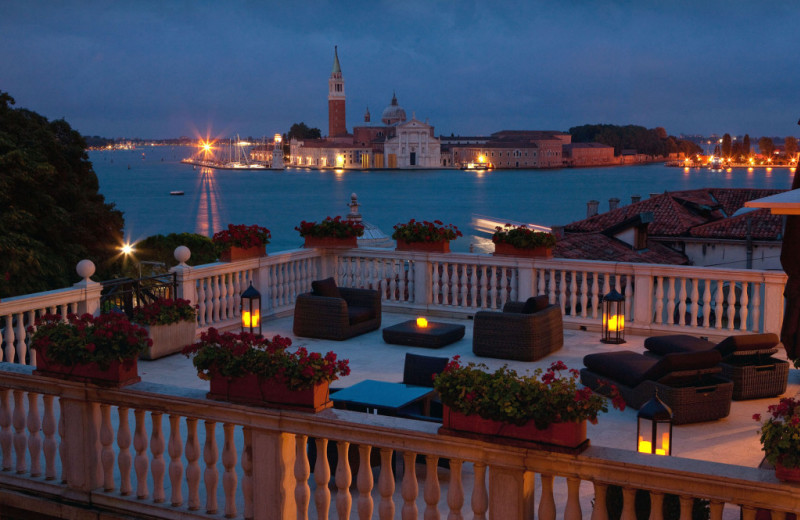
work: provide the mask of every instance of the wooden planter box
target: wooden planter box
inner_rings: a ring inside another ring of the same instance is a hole
[[[428,242],[407,242],[397,238],[397,244],[396,251],[414,251],[434,253],[450,253],[449,241]]]
[[[37,349],[37,367],[33,374],[73,381],[89,383],[103,386],[120,387],[139,382],[137,358],[123,361],[112,361],[108,369],[103,370],[94,362],[86,364],[77,364],[69,366],[56,363],[48,359],[46,349]]]
[[[252,258],[267,256],[265,249],[265,246],[257,246],[249,248],[243,248],[232,246],[229,250],[223,251],[220,255],[220,260],[226,262],[232,262]]]
[[[778,479],[782,481],[793,482],[800,482],[800,468],[786,468],[779,463],[775,463],[775,474]]]
[[[254,375],[250,374],[235,379],[219,375],[212,375],[209,392],[206,397],[212,399],[272,408],[294,409],[317,412],[332,406],[333,402],[329,399],[329,382],[320,383],[311,388],[302,390],[290,390],[285,384],[271,379],[261,380]]]
[[[149,336],[153,343],[141,357],[148,360],[157,359],[171,354],[180,352],[184,346],[194,343],[196,336],[196,322],[193,320],[164,325],[156,325],[144,326],[148,331]]]
[[[330,237],[315,237],[308,236],[304,237],[305,241],[304,248],[357,248],[357,237],[340,238]]]
[[[533,420],[521,426],[482,418],[477,415],[465,415],[452,409],[446,404],[443,408],[443,425],[440,433],[460,435],[477,438],[491,442],[498,442],[571,453],[577,453],[587,448],[589,444],[586,431],[586,420],[575,422],[552,423],[547,429],[541,430],[536,427]]]
[[[499,242],[495,244],[494,256],[512,256],[532,258],[552,258],[552,247],[522,248],[518,248],[505,242]]]

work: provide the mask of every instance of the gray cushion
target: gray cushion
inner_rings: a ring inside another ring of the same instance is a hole
[[[549,299],[547,295],[537,296],[528,298],[525,303],[523,307],[522,312],[526,314],[531,314],[537,312],[546,308],[549,304]]]
[[[332,277],[331,277],[317,281],[312,281],[312,291],[314,295],[326,297],[341,298],[341,295],[335,281]]]
[[[655,354],[662,355],[673,353],[698,352],[707,351],[714,348],[714,344],[707,340],[688,335],[669,335],[665,336],[657,336],[645,338],[644,347]]]

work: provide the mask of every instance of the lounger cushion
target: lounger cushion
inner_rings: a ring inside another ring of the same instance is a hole
[[[522,312],[526,314],[532,314],[541,310],[545,309],[549,304],[549,297],[545,295],[540,295],[542,296],[531,297],[527,299],[523,307]]]
[[[653,381],[663,381],[672,374],[678,372],[709,369],[715,367],[722,359],[721,355],[715,350],[708,350],[701,352],[677,353],[667,354],[641,376],[639,382],[648,380]]]
[[[347,308],[349,324],[352,325],[369,321],[375,317],[375,313],[372,308],[365,307],[351,306]]]
[[[644,356],[638,353],[630,351],[614,351],[614,352],[590,354],[584,357],[583,362],[586,368],[603,377],[608,378],[610,382],[617,382],[626,386],[633,387],[639,384],[642,375],[658,363],[657,359]]]
[[[325,279],[316,281],[312,281],[312,291],[314,295],[326,297],[341,298],[341,295],[335,281],[335,280],[331,277]]]
[[[724,357],[735,354],[741,355],[763,353],[774,353],[775,350],[780,340],[776,334],[772,333],[764,334],[751,334],[731,336],[719,343],[715,348]]]
[[[649,337],[645,339],[644,345],[647,350],[661,356],[672,353],[693,352],[701,352],[711,350],[715,346],[712,342],[703,339],[688,335],[667,335],[665,336],[659,336]]]

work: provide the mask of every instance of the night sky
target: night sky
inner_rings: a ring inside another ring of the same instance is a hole
[[[168,138],[182,136],[270,136],[302,121],[327,133],[327,82],[337,44],[345,82],[348,130],[361,123],[367,106],[375,123],[395,92],[406,113],[434,125],[437,134],[484,135],[503,129],[568,130],[571,126],[600,123],[663,126],[670,134],[797,135],[800,112],[800,66],[798,62],[798,12],[796,2],[684,1],[410,1],[318,2],[314,1],[252,2],[205,1],[54,2],[0,1],[0,90],[8,92],[22,106],[52,119],[63,118],[83,134],[110,137]]]

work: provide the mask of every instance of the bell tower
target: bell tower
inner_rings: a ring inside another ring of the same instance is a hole
[[[338,46],[335,46],[335,54],[333,68],[328,82],[329,86],[328,102],[329,114],[329,129],[328,133],[329,137],[333,137],[347,135],[345,112],[345,97],[344,82],[338,57]]]

